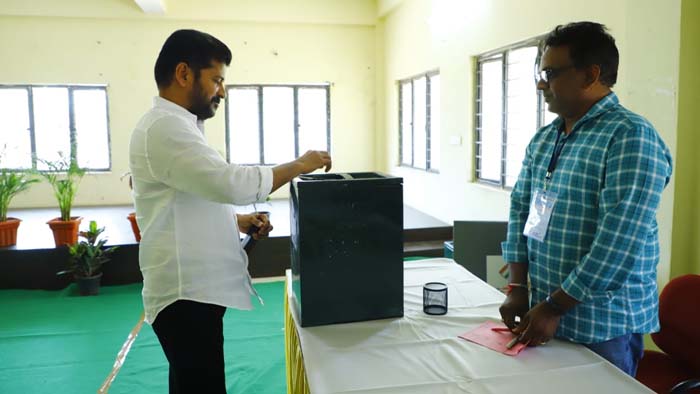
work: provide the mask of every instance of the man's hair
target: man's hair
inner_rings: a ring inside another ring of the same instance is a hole
[[[576,22],[558,26],[545,37],[545,47],[552,47],[567,46],[574,66],[579,69],[598,64],[600,68],[600,82],[611,88],[617,81],[619,54],[614,38],[607,32],[607,28],[602,24],[591,22]]]
[[[184,62],[194,70],[195,78],[199,78],[201,69],[211,67],[214,60],[229,66],[232,58],[231,50],[222,42],[209,34],[195,30],[185,29],[176,31],[170,35],[163,45],[155,64],[154,71],[155,78],[158,88],[166,88],[173,80],[176,67],[179,63]]]

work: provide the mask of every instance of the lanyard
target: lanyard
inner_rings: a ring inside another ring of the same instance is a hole
[[[556,167],[559,158],[562,150],[568,138],[562,139],[560,145],[560,138],[564,131],[558,131],[557,138],[555,144],[554,150],[550,159],[545,179],[545,191],[548,184]]]

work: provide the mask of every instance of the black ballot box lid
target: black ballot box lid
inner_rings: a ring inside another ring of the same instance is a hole
[[[292,285],[302,327],[310,326],[397,317],[403,316],[403,178],[372,172],[304,175],[292,180],[290,190]]]

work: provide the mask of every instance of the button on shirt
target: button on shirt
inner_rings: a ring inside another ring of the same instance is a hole
[[[562,317],[556,336],[581,343],[598,343],[624,334],[653,332],[659,329],[656,267],[659,260],[659,247],[656,214],[662,192],[671,175],[671,153],[648,120],[622,107],[613,92],[593,106],[574,126],[571,134],[562,136],[566,141],[547,189],[558,194],[545,239],[541,242],[525,237],[523,231],[529,212],[530,201],[535,189],[544,187],[545,176],[559,130],[563,128],[563,120],[559,118],[538,131],[527,148],[522,170],[511,194],[511,207],[507,239],[502,245],[504,260],[512,263],[528,262],[533,306],[560,287],[568,294],[581,302]]]
[[[132,135],[130,143],[130,163],[137,220],[142,234],[139,253],[139,263],[144,280],[143,295],[146,321],[152,324],[160,311],[177,300],[184,299],[242,309],[251,309],[250,295],[254,294],[247,268],[248,259],[240,244],[240,236],[233,204],[244,205],[265,199],[272,189],[272,169],[264,167],[245,167],[227,163],[216,150],[207,145],[202,126],[197,117],[182,107],[160,97],[155,97],[153,108],[142,117]]]

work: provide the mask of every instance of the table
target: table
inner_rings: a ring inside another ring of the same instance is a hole
[[[303,328],[298,323],[294,296],[291,290],[291,273],[288,269],[285,299],[285,337],[288,393],[419,394],[432,393],[539,393],[595,394],[652,393],[649,389],[585,347],[554,339],[544,346],[526,349],[516,357],[507,356],[457,337],[488,320],[500,320],[498,309],[505,296],[450,259],[439,258],[404,262],[404,317],[400,318]],[[429,316],[422,312],[422,285],[430,281],[439,281],[448,284],[448,313],[443,316]]]

